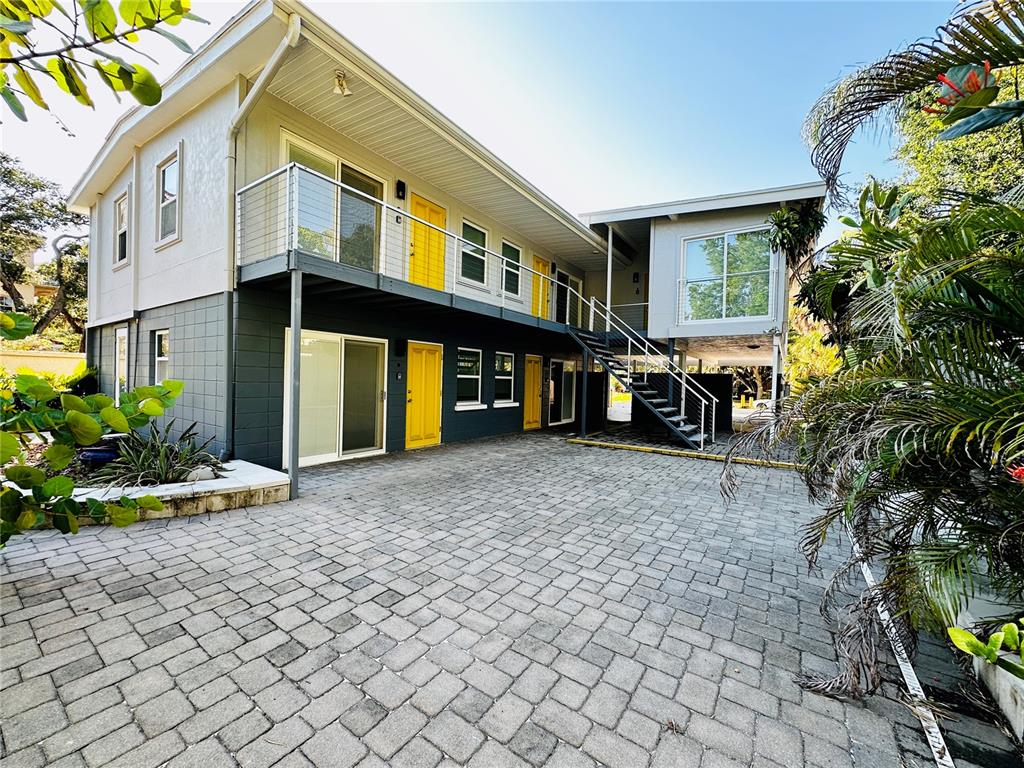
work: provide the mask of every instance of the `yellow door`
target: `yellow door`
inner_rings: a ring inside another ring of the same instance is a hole
[[[538,356],[527,355],[525,369],[524,400],[524,430],[540,429],[541,425],[541,419],[542,359]]]
[[[445,233],[414,220],[411,225],[411,239],[409,257],[409,278],[411,282],[430,288],[445,290]],[[410,213],[442,230],[446,227],[446,213],[444,208],[415,194],[410,195]]]
[[[440,444],[442,352],[442,345],[414,342],[408,342],[406,434],[405,446],[408,449]]]
[[[550,275],[550,263],[535,255],[533,259],[532,304],[532,314],[537,317],[547,318],[549,303],[550,280],[541,277]]]

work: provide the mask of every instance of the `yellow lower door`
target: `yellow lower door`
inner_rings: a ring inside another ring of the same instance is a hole
[[[446,212],[444,208],[415,194],[410,195],[410,211],[412,215],[440,229],[435,229],[419,221],[411,221],[411,239],[409,255],[409,281],[430,288],[443,291],[445,287],[445,236],[442,231],[446,225]]]
[[[440,444],[441,419],[442,345],[416,342],[409,342],[408,347],[406,431],[405,448],[410,449]]]
[[[525,361],[524,404],[524,430],[532,430],[541,428],[542,360],[540,356],[527,355]]]
[[[550,292],[550,280],[545,278],[550,274],[550,263],[535,255],[533,259],[532,292],[532,314],[537,317],[547,318],[548,312]]]

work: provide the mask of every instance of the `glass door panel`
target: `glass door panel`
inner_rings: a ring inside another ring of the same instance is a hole
[[[300,380],[299,456],[305,461],[337,456],[339,448],[339,402],[341,359],[341,345],[339,339],[307,335],[303,333],[301,347]]]
[[[372,271],[376,269],[380,227],[381,210],[379,205],[361,196],[343,189],[340,194],[340,262]],[[375,199],[383,199],[383,183],[343,164],[340,173],[340,183],[365,193]]]
[[[344,345],[342,452],[346,455],[359,452],[379,450],[383,448],[383,414],[384,344],[346,339]]]
[[[575,383],[576,363],[571,361],[552,360],[550,364],[549,391],[549,425],[555,425],[573,421],[575,416],[574,408],[575,402]]]
[[[562,403],[561,406],[561,413],[563,421],[572,421],[574,417],[575,385],[575,362],[568,361],[563,364],[563,382],[561,390]]]
[[[297,190],[298,248],[332,260],[336,258],[337,248],[337,216],[338,204],[337,187],[332,183],[337,171],[337,160],[321,155],[289,141],[287,145],[287,162],[294,162],[328,178],[324,178],[300,169],[298,173]]]

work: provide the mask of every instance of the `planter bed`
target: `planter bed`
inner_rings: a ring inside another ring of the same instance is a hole
[[[187,516],[274,503],[288,499],[289,485],[287,474],[244,461],[236,460],[224,464],[224,477],[208,480],[148,486],[77,488],[74,497],[82,502],[87,497],[103,500],[114,500],[123,496],[135,497],[152,494],[163,502],[164,507],[161,511],[139,510],[139,520],[147,520]]]

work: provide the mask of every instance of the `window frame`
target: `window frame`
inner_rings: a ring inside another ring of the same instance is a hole
[[[768,231],[768,228],[762,224],[749,227],[717,231],[681,238],[680,243],[680,280],[682,285],[678,296],[677,317],[678,324],[736,322],[767,320],[773,317],[776,303],[774,293],[778,260],[778,253],[770,249],[767,269],[733,273],[729,272],[729,262],[728,257],[730,236]],[[763,274],[768,277],[767,304],[766,314],[756,315],[745,315],[731,317],[727,315],[727,294],[729,278]],[[687,280],[687,265],[686,261],[687,247],[690,243],[703,241],[720,237],[723,242],[723,271],[721,277],[699,278],[692,281]],[[715,317],[695,319],[686,319],[687,288],[689,284],[715,282],[721,282],[721,314]]]
[[[131,213],[132,215],[130,187],[114,200],[112,214],[114,232],[112,254],[112,263],[115,270],[127,266],[131,261]],[[123,231],[125,240],[124,258],[119,258],[119,241]],[[124,209],[124,228],[119,227],[119,209],[122,205]]]
[[[170,356],[170,328],[166,328],[153,331],[153,384],[159,384],[163,379],[158,374],[159,367],[161,362],[165,364],[165,374],[167,373],[166,369],[169,368]],[[161,336],[166,337],[167,354],[163,356],[160,355],[160,340]]]
[[[156,212],[154,246],[155,250],[180,242],[182,234],[183,220],[183,159],[183,142],[179,142],[175,149],[161,160],[155,167],[155,190]],[[162,200],[163,188],[163,174],[165,169],[173,163],[177,163],[177,187],[173,201],[166,201]],[[175,203],[175,220],[173,232],[165,235],[161,231],[164,208],[172,203]]]
[[[501,272],[501,291],[504,295],[518,297],[522,297],[522,270],[524,254],[524,249],[508,239],[503,238],[501,242],[502,267]],[[506,245],[518,251],[519,257],[518,266],[514,268],[509,266],[509,262],[505,258],[504,249]],[[507,279],[510,274],[514,274],[517,279],[517,290],[513,292],[507,289]]]
[[[130,360],[130,340],[129,327],[126,325],[115,327],[114,347],[113,354],[114,370],[114,402],[115,406],[120,406],[120,397],[122,393],[120,382],[121,377],[119,348],[122,337],[124,340],[124,345],[125,353],[124,358],[125,370],[123,371],[124,377],[124,391],[128,392],[130,384],[129,380]]]
[[[516,361],[515,353],[500,351],[495,351],[494,376],[495,383],[500,379],[508,379],[510,383],[510,395],[508,399],[499,399],[495,386],[494,408],[500,408],[514,407],[519,405],[515,397],[515,383]],[[512,366],[510,372],[499,372],[498,367],[498,360],[500,356],[505,356],[511,359]]]
[[[459,257],[457,277],[457,281],[465,285],[480,288],[486,288],[489,282],[488,245],[490,238],[489,230],[466,218],[462,218],[459,239]],[[463,274],[463,260],[466,255],[481,259],[483,263],[483,279],[478,281]],[[484,234],[484,243],[482,247],[467,240],[464,233],[466,225]],[[472,249],[481,249],[481,253],[473,253]]]
[[[483,363],[482,349],[465,347],[457,347],[455,366],[456,379],[455,396],[455,410],[481,410],[489,407],[483,402],[482,395]],[[477,396],[475,401],[459,401],[459,379],[477,379]],[[478,366],[478,374],[459,374],[459,359],[464,352],[473,353],[477,356]]]

